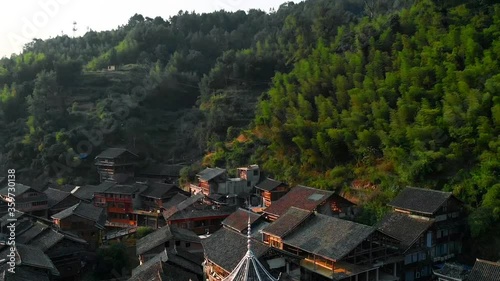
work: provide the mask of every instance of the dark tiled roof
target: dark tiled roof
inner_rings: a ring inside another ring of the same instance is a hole
[[[435,190],[420,188],[411,187],[407,187],[399,193],[397,197],[391,202],[388,205],[392,207],[407,210],[428,214],[433,214],[452,196],[452,192],[444,192]]]
[[[250,216],[250,223],[252,224],[256,221],[262,216],[256,213],[240,208],[234,212],[225,219],[222,223],[224,225],[233,229],[237,231],[242,232],[247,229],[248,225],[248,219]]]
[[[49,226],[43,223],[37,221],[30,226],[32,227],[20,234],[16,237],[16,243],[26,244],[33,239],[39,235],[45,230],[50,227]]]
[[[477,259],[468,277],[467,281],[496,281],[500,280],[500,263]]]
[[[203,240],[202,241],[206,257],[211,261],[229,272],[233,270],[245,255],[247,251],[247,237],[237,232],[224,227],[214,233],[209,237]],[[270,248],[261,242],[253,240],[252,243],[252,250],[256,257],[258,258],[265,254]]]
[[[372,227],[349,221],[327,216],[320,214],[316,214],[308,220],[299,228],[284,238],[284,243],[311,253],[335,260],[341,259],[351,251],[376,230]]]
[[[113,159],[118,157],[124,153],[127,152],[131,154],[136,157],[138,157],[137,155],[133,153],[126,149],[122,148],[109,148],[97,155],[96,158],[100,158]]]
[[[203,260],[200,261],[200,258],[188,253],[188,252],[176,250],[170,251],[165,251],[168,256],[168,263],[172,264],[185,270],[187,270],[197,275],[202,276],[203,274],[202,264]]]
[[[35,281],[33,280],[40,281],[50,281],[48,274],[44,272],[30,267],[22,266],[16,266],[15,273],[11,273],[7,271],[7,264],[4,264],[4,266],[0,267],[0,281]]]
[[[53,275],[59,275],[59,273],[54,265],[48,256],[40,249],[36,247],[20,244],[16,244],[16,250],[20,259],[21,265],[50,270]]]
[[[198,272],[198,276],[203,274],[201,264],[195,264],[186,260],[171,252],[164,251],[132,270],[132,277],[128,280],[133,281],[195,281],[199,280],[197,274],[192,272]]]
[[[295,229],[300,224],[312,214],[312,211],[308,211],[300,209],[293,207],[291,207],[286,213],[281,216],[275,221],[266,227],[263,232],[277,236],[282,238]]]
[[[226,172],[226,170],[225,169],[217,168],[206,168],[206,169],[198,173],[197,176],[198,176],[200,180],[208,181]]]
[[[189,230],[180,228],[175,226],[166,225],[158,229],[144,237],[138,240],[136,244],[136,254],[140,255],[172,239],[191,242],[200,243],[200,238],[193,232]]]
[[[59,242],[64,239],[64,235],[55,231],[56,230],[49,229],[51,230],[47,231],[28,244],[30,245],[39,248],[43,251],[45,252]]]
[[[204,260],[204,258],[202,254],[200,254],[192,253],[182,249],[176,249],[175,254],[176,257],[181,258],[185,260],[189,261],[197,265],[199,265],[201,266]],[[193,272],[198,272],[197,270]],[[201,244],[201,239],[200,242]]]
[[[262,190],[271,191],[281,185],[287,185],[284,183],[279,181],[273,180],[275,179],[266,178],[265,180],[255,186],[257,188]]]
[[[105,213],[103,208],[97,207],[90,203],[81,202],[60,212],[56,214],[52,215],[52,218],[57,219],[63,219],[69,216],[74,215],[90,220],[95,222],[98,227],[103,227],[105,224]]]
[[[71,193],[66,191],[62,191],[62,190],[51,188],[50,187],[43,192],[47,195],[48,203],[49,208],[50,208],[54,206],[63,200],[67,197],[71,195]]]
[[[146,190],[141,193],[141,197],[142,196],[158,199],[162,199],[166,198],[166,194],[173,189],[178,189],[180,192],[180,190],[177,186],[172,184],[158,183],[148,183],[148,186]]]
[[[192,195],[192,196],[177,204],[170,207],[163,212],[163,215],[166,220],[168,219],[175,214],[181,211],[182,211],[196,203],[203,198],[204,198],[204,195],[199,193],[200,194]]]
[[[36,246],[44,251],[48,250],[59,242],[63,240],[63,239],[67,239],[81,244],[86,244],[88,243],[84,240],[62,232],[58,231],[54,229],[49,229],[51,230],[46,231],[43,233],[38,237],[30,242],[30,245]]]
[[[468,275],[469,271],[464,268],[465,267],[457,264],[445,263],[442,268],[433,270],[434,274],[439,276],[448,277],[449,277],[460,280],[465,280]]]
[[[152,164],[147,167],[141,170],[140,173],[142,175],[161,176],[172,177],[179,177],[180,175],[180,170],[185,166],[179,165],[178,165],[156,164]]]
[[[29,190],[33,188],[31,187],[20,183],[16,183],[14,189],[15,187],[15,192],[14,192],[16,196],[19,196]],[[8,186],[3,187],[5,188],[0,189],[0,194],[6,196],[8,195]],[[35,189],[34,189],[34,190],[38,191]]]
[[[278,200],[272,203],[268,208],[263,211],[266,213],[281,216],[292,206],[302,209],[312,211],[316,209],[319,205],[333,195],[335,194],[330,191],[321,190],[309,187],[303,186],[297,186],[293,188],[286,194]]]
[[[105,191],[115,184],[117,184],[113,182],[104,182],[98,185],[89,185],[83,186],[73,189],[73,190],[72,194],[80,199],[89,201],[93,199],[94,193],[101,193]]]
[[[177,220],[186,219],[201,218],[216,217],[220,218],[222,217],[226,217],[233,213],[237,208],[237,206],[223,206],[219,208],[213,209],[213,207],[209,205],[206,205],[202,203],[196,203],[186,208],[181,211],[174,212],[174,214],[167,218],[163,217],[167,220],[172,220],[170,221]]]
[[[177,193],[171,198],[167,201],[168,202],[163,203],[163,207],[166,209],[173,207],[188,199],[189,198],[188,196],[181,193]]]
[[[124,185],[117,184],[112,186],[103,192],[103,193],[122,194],[134,194],[138,192],[141,189],[139,184],[125,185]],[[143,186],[144,190],[146,187],[147,186]]]
[[[9,219],[16,219],[16,222],[19,222],[19,219],[24,216],[26,216],[28,215],[23,212],[17,210],[14,212],[14,216],[10,216],[10,214],[8,213],[1,217],[0,220],[0,226],[3,227],[10,223],[8,220]],[[18,229],[16,228],[16,230],[20,230]]]
[[[396,212],[391,212],[384,217],[377,225],[376,228],[385,234],[397,239],[401,241],[401,245],[402,249],[406,250],[413,245],[413,244],[421,234],[427,230],[433,223],[433,220],[428,220],[413,218],[407,215]]]

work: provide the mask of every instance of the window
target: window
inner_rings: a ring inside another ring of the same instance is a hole
[[[257,176],[258,174],[258,170],[254,170],[253,173],[254,176]]]
[[[182,241],[175,241],[175,245],[178,246],[180,246],[181,242]]]
[[[273,247],[277,248],[281,248],[281,241],[279,241],[279,238],[274,237],[270,236],[269,239],[270,245]]]
[[[170,247],[170,241],[166,241],[168,242],[165,242],[165,247],[168,248]]]
[[[188,248],[190,247],[190,242],[185,242],[185,247]]]
[[[413,253],[412,256],[412,262],[417,262],[418,260],[418,255],[420,254],[416,253]]]
[[[415,278],[420,278],[420,272],[417,271],[415,275]]]
[[[412,263],[412,259],[411,255],[406,255],[405,258],[405,264],[409,264]]]
[[[405,280],[409,281],[413,281],[414,279],[414,272],[412,271],[409,271],[405,272]]]

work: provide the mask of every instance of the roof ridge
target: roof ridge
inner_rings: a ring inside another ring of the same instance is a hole
[[[376,227],[364,224],[353,221],[343,219],[327,215],[319,213],[316,213],[315,216],[321,217],[321,216],[326,218],[331,219],[342,222],[342,223],[358,225],[364,227],[368,229],[369,228],[375,231],[377,228]]]
[[[476,262],[477,261],[485,263],[492,264],[490,265],[500,266],[500,262],[496,262],[482,259],[476,258]]]
[[[418,187],[408,186],[404,188],[415,189],[422,190],[431,191],[439,193],[443,193],[451,195],[453,195],[453,193],[452,192],[439,190],[428,188],[422,187]]]
[[[335,191],[327,190],[322,189],[314,187],[303,185],[299,185],[301,184],[297,185],[296,184],[295,188],[298,187],[306,188],[309,189],[313,190],[318,191],[329,193],[335,194]],[[292,189],[293,191],[293,188]]]

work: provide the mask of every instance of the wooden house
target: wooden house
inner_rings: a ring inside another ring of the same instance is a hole
[[[94,163],[100,176],[100,182],[108,181],[112,181],[121,183],[125,181],[130,178],[134,177],[134,169],[139,157],[135,154],[126,149],[122,148],[110,148],[100,153],[100,154],[95,157]]]
[[[301,257],[300,263],[301,273],[300,280],[309,281],[336,280],[380,280],[383,275],[385,280],[398,280],[392,271],[397,264],[399,253],[390,247],[399,243],[396,239],[384,234],[372,227],[306,210],[292,207],[288,211],[262,230],[264,242],[270,246]]]
[[[200,257],[181,250],[173,251],[175,250],[164,250],[152,258],[133,269],[131,278],[128,280],[165,280],[188,281],[200,281],[205,280],[203,277],[203,271],[202,266],[203,258]]]
[[[59,273],[58,279],[68,280],[69,279],[75,279],[80,276],[82,269],[82,262],[84,259],[89,244],[84,240],[76,236],[54,229],[49,223],[37,220],[35,221],[30,221],[29,226],[17,232],[16,243],[35,247],[43,251],[50,259],[58,271]]]
[[[88,203],[81,202],[73,206],[53,215],[52,216],[53,222],[58,229],[78,235],[88,242],[91,250],[95,250],[100,244],[102,232],[105,228],[106,216],[105,210]]]
[[[241,167],[237,168],[237,172],[238,178],[242,179],[242,180],[246,181],[246,186],[250,189],[254,187],[260,180],[261,175],[259,166],[254,164],[247,167]]]
[[[180,165],[174,165],[162,164],[156,163],[158,164],[151,164],[141,169],[138,174],[139,178],[148,180],[149,181],[165,183],[173,184],[177,183],[180,176],[180,170],[186,166]]]
[[[0,264],[0,276],[2,276],[2,280],[26,280],[49,281],[61,275],[54,264],[51,260],[40,248],[29,245],[19,244],[16,243],[15,251],[16,259],[15,272],[13,273],[9,272],[8,267],[9,267],[6,263]],[[6,247],[1,250],[0,255],[2,257],[6,257],[11,247]]]
[[[27,213],[31,215],[40,217],[47,218],[48,210],[48,202],[47,195],[41,191],[35,188],[25,185],[16,182],[14,192],[9,191],[8,185],[0,190],[0,199],[5,202],[9,203],[12,199],[8,193],[15,194],[15,209],[18,211]]]
[[[205,196],[202,194],[196,194],[175,205],[166,208],[163,212],[163,216],[168,225],[172,225],[191,230],[198,235],[208,234],[214,232],[222,227],[222,221],[235,211],[237,207],[227,206],[222,206],[208,205],[202,201]]]
[[[61,211],[70,207],[80,202],[81,200],[70,192],[57,189],[49,187],[43,192],[46,194],[48,202],[48,215],[50,216]]]
[[[269,207],[264,210],[265,218],[271,221],[275,220],[285,213],[290,207],[295,207],[310,211],[316,211],[322,214],[341,217],[351,216],[351,207],[355,205],[348,200],[333,192],[313,188],[299,185],[293,188],[278,200],[272,203]]]
[[[55,230],[51,228],[41,234],[28,244],[39,248],[50,258],[59,272],[60,273],[59,278],[64,280],[80,278],[82,274],[85,260],[88,248],[88,244],[85,240],[70,234]]]
[[[147,188],[139,194],[141,202],[141,209],[146,210],[150,210],[154,211],[158,210],[162,208],[164,203],[168,202],[172,198],[176,195],[180,193],[187,195],[190,193],[185,192],[176,185],[172,184],[160,183],[152,182],[146,184]]]
[[[169,251],[173,250],[174,252],[180,250],[194,254],[198,254],[201,258],[203,255],[203,250],[200,238],[193,232],[189,230],[180,228],[176,226],[171,226],[167,225],[158,229],[137,241],[136,248],[136,253],[138,256],[140,264],[142,264],[158,254],[166,250]]]
[[[401,191],[397,197],[389,204],[393,209],[391,213],[387,214],[377,226],[379,230],[401,241],[400,248],[404,256],[403,271],[403,280],[409,281],[418,280],[427,280],[432,274],[432,265],[437,262],[443,262],[451,259],[462,252],[462,239],[464,234],[465,218],[463,203],[449,192],[445,192],[420,188],[408,187]]]
[[[267,178],[255,186],[257,195],[259,198],[260,204],[264,207],[269,207],[272,202],[276,201],[282,197],[288,192],[289,188],[286,183],[269,178]]]
[[[219,185],[226,182],[227,178],[227,172],[225,169],[217,168],[207,168],[197,174],[198,181],[198,185],[191,185],[191,193],[194,194],[202,193],[206,196],[210,196],[210,195],[219,193]]]
[[[100,184],[108,187],[100,191],[94,193],[94,206],[105,208],[107,216],[107,221],[106,226],[115,227],[130,227],[137,226],[137,216],[134,212],[138,207],[140,203],[139,194],[147,188],[147,186],[140,184],[120,184],[111,182]]]

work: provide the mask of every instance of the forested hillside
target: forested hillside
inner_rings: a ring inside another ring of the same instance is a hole
[[[0,59],[0,165],[2,169],[17,168],[23,180],[36,182],[50,177],[60,183],[91,184],[97,175],[92,168],[92,158],[105,147],[125,146],[138,152],[145,161],[197,163],[203,158],[202,164],[231,168],[256,162],[269,174],[284,181],[339,191],[359,200],[363,210],[360,221],[373,224],[383,215],[386,203],[405,185],[451,190],[471,208],[470,223],[476,249],[498,259],[498,253],[485,250],[481,245],[500,247],[500,241],[493,239],[500,220],[500,6],[492,1],[402,0],[308,0],[299,4],[287,3],[271,14],[256,10],[205,14],[182,12],[168,19],[133,16],[126,24],[111,31],[99,32],[91,31],[79,38],[61,36],[47,40],[36,39],[26,46],[22,54]],[[107,70],[108,66],[116,66],[116,70]]]

